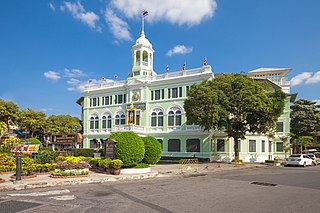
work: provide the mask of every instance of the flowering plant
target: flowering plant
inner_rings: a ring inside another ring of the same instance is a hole
[[[63,170],[78,169],[91,168],[91,165],[89,163],[82,161],[75,162],[69,161],[65,162],[59,162],[56,164],[56,168]]]

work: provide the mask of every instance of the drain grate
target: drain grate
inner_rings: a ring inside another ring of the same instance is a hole
[[[11,200],[9,201],[8,201],[0,203],[0,206],[1,212],[10,213],[14,213],[28,209],[36,207],[42,204],[27,202],[19,201],[15,201]]]
[[[251,182],[251,184],[259,185],[266,186],[277,186],[277,184],[270,183],[260,182]]]

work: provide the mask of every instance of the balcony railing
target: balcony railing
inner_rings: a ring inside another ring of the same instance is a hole
[[[135,79],[137,79],[149,81],[160,80],[165,79],[176,78],[184,76],[188,76],[200,74],[205,73],[212,73],[211,68],[210,66],[207,66],[203,67],[187,70],[171,72],[166,73],[157,75],[149,76],[144,75],[135,77]],[[84,91],[98,90],[101,89],[116,87],[123,87],[127,85],[127,80],[121,80],[123,81],[103,82],[99,84],[90,83],[86,86],[85,87]]]

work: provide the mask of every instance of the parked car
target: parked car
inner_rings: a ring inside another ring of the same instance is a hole
[[[315,156],[310,156],[313,158],[315,159],[313,159],[315,163],[313,164],[316,165],[320,164],[320,153],[316,152],[314,153],[308,153],[308,155],[313,155]]]
[[[292,154],[292,156],[291,154],[286,162],[286,165],[289,166],[304,166],[304,167],[308,166],[312,166],[313,164],[313,160],[306,154]]]

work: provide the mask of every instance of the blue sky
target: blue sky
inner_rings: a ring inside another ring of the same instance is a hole
[[[164,73],[168,64],[170,71],[179,70],[183,63],[187,61],[187,69],[202,66],[203,59],[207,57],[214,73],[245,72],[261,67],[274,67],[293,68],[287,76],[292,82],[291,93],[298,92],[298,97],[310,100],[320,100],[320,1],[316,0],[244,0],[240,1],[212,0],[164,0],[160,1],[142,0],[109,0],[75,1],[41,0],[35,1],[1,0],[0,5],[0,98],[16,102],[22,109],[31,108],[38,111],[42,110],[48,115],[68,114],[80,117],[80,108],[75,102],[81,95],[81,88],[91,79],[98,83],[102,77],[113,80],[115,74],[119,76],[119,80],[125,80],[131,68],[131,48],[141,31],[141,12],[145,9],[149,11],[149,16],[146,17],[145,32],[154,49],[154,68],[157,73]]]

